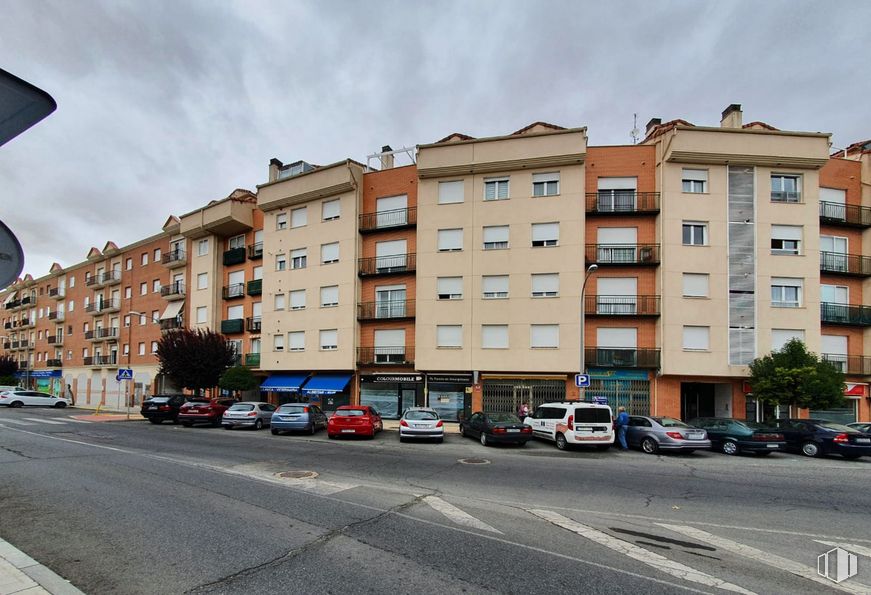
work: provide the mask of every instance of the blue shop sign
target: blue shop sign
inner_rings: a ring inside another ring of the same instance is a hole
[[[649,380],[648,372],[643,370],[606,369],[602,369],[590,368],[587,372],[591,379],[602,380]]]
[[[20,379],[28,377],[33,378],[58,378],[62,377],[62,370],[34,370],[29,372],[25,371],[19,371],[15,373],[15,377]]]

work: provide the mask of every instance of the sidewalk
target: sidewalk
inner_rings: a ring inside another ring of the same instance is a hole
[[[399,427],[399,420],[383,420],[383,426],[385,430],[398,431]],[[444,430],[446,434],[459,434],[459,423],[444,423]]]
[[[4,540],[0,538],[0,595],[28,595],[35,594],[72,595],[85,595],[80,590],[45,566],[37,562]]]
[[[70,410],[70,416],[78,420],[94,422],[134,421],[145,421],[138,408],[129,412],[120,412],[112,410],[107,410],[97,413],[96,408],[88,408],[77,406],[73,406],[67,409]],[[76,410],[75,414],[72,410]]]

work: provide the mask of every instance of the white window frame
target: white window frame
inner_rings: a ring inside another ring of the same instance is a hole
[[[482,278],[482,299],[508,299],[510,291],[510,279],[509,275],[484,275]]]
[[[554,247],[559,245],[559,222],[548,222],[546,223],[532,223],[531,226],[532,247]]]
[[[275,271],[283,271],[287,270],[287,255],[283,253],[276,254],[275,267]]]
[[[487,325],[481,325],[481,343],[482,349],[510,349],[510,338],[509,325],[505,324],[489,324]]]
[[[707,222],[697,221],[682,221],[682,246],[708,246],[708,226]],[[687,229],[689,229],[690,233],[689,243],[686,242],[684,236]],[[697,235],[701,232],[701,243],[696,243]]]
[[[461,349],[463,346],[462,325],[436,325],[436,347],[440,349]]]
[[[437,232],[437,250],[440,252],[445,252],[462,251],[463,247],[463,228],[450,228],[448,229],[439,229]]]
[[[483,197],[484,201],[491,201],[506,200],[510,198],[510,178],[503,176],[501,177],[484,178],[483,190]]]
[[[204,256],[208,255],[209,251],[209,238],[205,238],[201,239],[197,242],[197,256]]]
[[[274,294],[273,309],[275,311],[284,311],[286,308],[286,295],[282,293]]]
[[[685,351],[710,351],[710,326],[687,325],[683,325],[682,348]]]
[[[559,349],[559,324],[530,324],[530,348],[535,349]]]
[[[332,285],[330,286],[324,286],[320,287],[320,307],[335,307],[339,305],[339,285]]]
[[[294,229],[302,227],[307,226],[307,206],[303,206],[290,210],[290,225],[291,229]]]
[[[553,298],[559,296],[559,273],[535,273],[531,275],[531,297],[536,298]]]
[[[707,193],[708,179],[709,172],[707,169],[687,168],[682,168],[682,193],[702,194]]]
[[[299,289],[297,290],[291,290],[288,295],[289,295],[289,308],[291,311],[300,310],[304,310],[306,307],[306,289]],[[301,297],[301,302],[300,299],[300,295]]]
[[[799,278],[771,277],[771,306],[783,308],[798,308],[803,306],[803,279]],[[788,295],[795,288],[796,297],[795,301],[788,299]]]
[[[692,273],[684,272],[682,275],[682,296],[688,298],[707,298],[710,294],[710,275],[707,273]],[[701,289],[703,284],[704,290]]]
[[[319,331],[319,342],[320,350],[325,351],[333,351],[338,350],[338,329],[323,329]]]
[[[560,172],[537,173],[533,173],[532,178],[532,197],[539,197],[556,196],[560,194]]]
[[[802,178],[801,174],[782,173],[772,173],[770,177],[771,191],[771,201],[782,203],[802,203]],[[795,180],[795,190],[785,190],[784,180]]]
[[[438,205],[449,204],[458,204],[464,202],[464,189],[465,184],[464,180],[439,181],[438,192]]]
[[[245,248],[246,244],[244,234],[239,234],[232,237],[227,240],[227,244],[228,250],[236,249],[241,248]]]
[[[483,250],[493,250],[508,249],[510,246],[510,225],[496,225],[492,226],[483,226],[482,238]],[[501,230],[505,230],[505,240],[495,239],[492,237],[497,234],[500,238],[502,237]],[[492,236],[488,242],[488,235]]]
[[[203,324],[208,322],[208,310],[206,306],[201,306],[196,308],[196,324]]]
[[[298,248],[290,251],[290,270],[298,270],[305,269],[307,265],[307,248]]]
[[[276,214],[276,230],[286,230],[288,226],[288,214],[285,212]]]
[[[273,351],[278,352],[284,352],[285,344],[284,340],[285,338],[283,334],[274,334],[273,337]]]
[[[329,242],[331,243],[321,244],[321,264],[330,264],[339,262],[339,242]]]
[[[463,299],[463,277],[459,276],[452,276],[448,277],[437,277],[437,300],[459,300]]]
[[[298,331],[292,331],[288,332],[288,352],[301,352],[305,351],[305,331],[302,330]]]
[[[771,224],[771,254],[776,255],[800,255],[802,248],[803,226]]]
[[[340,219],[341,209],[341,200],[337,198],[338,199],[326,200],[322,202],[322,221],[328,221]]]

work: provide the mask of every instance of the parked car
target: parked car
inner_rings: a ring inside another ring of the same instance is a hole
[[[776,451],[783,450],[786,444],[782,433],[775,428],[754,422],[740,420],[728,418],[718,418],[706,417],[689,420],[687,424],[706,430],[712,445],[712,450],[718,450],[729,455],[736,455],[742,452],[752,452],[764,456]]]
[[[644,453],[655,454],[660,451],[677,451],[690,453],[698,449],[711,449],[711,442],[705,430],[691,426],[679,420],[666,417],[630,416],[626,434],[627,443],[631,447],[639,447]]]
[[[336,410],[334,415],[329,418],[327,428],[328,437],[333,439],[341,435],[361,435],[373,438],[376,433],[383,430],[383,424],[380,414],[373,408],[369,406],[356,406],[342,405]]]
[[[276,408],[275,406],[265,402],[236,402],[223,412],[221,423],[224,428],[229,430],[235,427],[251,427],[255,430],[259,430],[266,425],[270,425],[272,415]]]
[[[214,426],[221,425],[223,413],[230,407],[237,402],[235,399],[221,398],[222,399],[215,398],[211,399],[200,397],[195,397],[182,405],[179,412],[178,417],[179,422],[186,427],[190,427],[197,423],[208,423]]]
[[[850,423],[846,425],[849,427],[855,429],[861,432],[871,433],[871,423],[867,422],[857,422],[855,423]]]
[[[477,437],[484,446],[501,443],[525,445],[533,436],[533,428],[525,424],[516,414],[497,412],[476,412],[467,420],[461,420],[459,427],[461,436]]]
[[[862,456],[871,456],[871,433],[863,432],[847,426],[819,419],[779,419],[776,423],[777,428],[785,437],[787,450],[801,453],[809,457],[814,457],[830,454],[838,454],[848,459],[856,459]]]
[[[15,389],[0,392],[0,405],[4,405],[14,408],[25,406],[41,406],[61,408],[65,407],[71,404],[68,399],[37,391],[31,391],[23,389]]]
[[[600,450],[607,450],[614,442],[613,418],[611,408],[607,405],[573,401],[545,403],[537,407],[531,416],[525,418],[524,423],[532,428],[535,437],[555,442],[558,449],[565,450],[571,445],[580,444],[593,445]]]
[[[271,417],[271,433],[276,436],[282,431],[304,431],[313,435],[320,429],[327,429],[327,417],[321,409],[315,405],[292,403],[287,403],[278,407]]]
[[[156,395],[149,397],[143,401],[141,408],[141,415],[154,424],[159,424],[167,420],[177,423],[181,406],[187,401],[188,397],[185,395]]]
[[[399,440],[401,442],[408,438],[433,439],[439,442],[443,442],[444,436],[444,429],[443,422],[439,417],[438,413],[433,409],[420,407],[411,407],[404,412],[400,419],[399,426]]]

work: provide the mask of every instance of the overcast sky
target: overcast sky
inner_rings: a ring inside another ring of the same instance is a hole
[[[590,144],[629,144],[634,112],[641,130],[651,117],[684,118],[695,124],[718,125],[721,111],[730,103],[742,103],[745,121],[762,120],[782,129],[832,132],[835,147],[871,137],[871,79],[869,75],[871,2],[733,1],[480,1],[442,2],[277,1],[0,0],[0,67],[48,91],[59,104],[56,113],[0,148],[0,218],[18,235],[26,255],[25,272],[41,277],[55,260],[65,267],[83,260],[92,245],[101,249],[109,239],[121,246],[160,231],[165,219],[266,181],[269,158],[329,163],[348,157],[362,160],[385,144],[399,147],[435,141],[455,131],[481,137],[508,133],[538,119],[565,126],[587,126]]]

